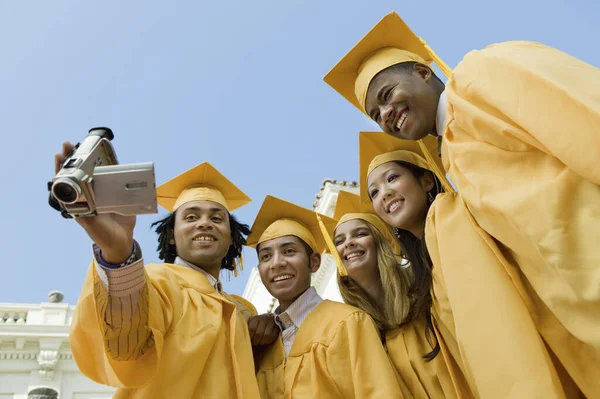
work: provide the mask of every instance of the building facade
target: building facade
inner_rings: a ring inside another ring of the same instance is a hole
[[[342,302],[337,283],[336,267],[332,257],[328,254],[323,254],[320,268],[312,277],[312,284],[322,298]],[[359,188],[357,182],[351,182],[331,180],[325,180],[322,184],[319,192],[313,205],[315,211],[324,215],[331,216],[333,215],[339,191],[343,190],[359,194]],[[277,300],[270,295],[262,283],[256,266],[252,270],[244,292],[243,297],[251,302],[256,308],[259,314],[272,312],[277,308],[278,304]]]
[[[49,302],[38,304],[22,304],[0,303],[0,399],[111,399],[116,389],[95,383],[82,375],[74,362],[69,343],[69,328],[75,307],[61,302],[63,295],[59,292],[52,292],[49,296]]]

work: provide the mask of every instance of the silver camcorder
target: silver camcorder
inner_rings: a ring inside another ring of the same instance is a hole
[[[154,168],[153,162],[119,165],[111,141],[115,136],[109,128],[99,127],[90,130],[87,137],[73,149],[63,162],[60,170],[49,184],[50,197],[49,202],[52,207],[60,211],[64,217],[83,217],[106,213],[117,213],[123,215],[133,215],[157,213],[157,204]]]

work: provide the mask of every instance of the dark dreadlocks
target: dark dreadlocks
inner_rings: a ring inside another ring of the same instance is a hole
[[[176,214],[175,211],[166,217],[153,223],[151,227],[157,226],[155,230],[158,235],[158,245],[157,249],[159,253],[159,258],[167,263],[173,263],[177,255],[176,246],[169,243],[173,237],[173,231],[175,224]],[[251,232],[248,225],[240,223],[233,214],[229,214],[229,223],[231,231],[232,242],[227,253],[222,262],[221,269],[234,270],[234,263],[235,259],[241,257],[243,247],[246,243],[246,238]]]

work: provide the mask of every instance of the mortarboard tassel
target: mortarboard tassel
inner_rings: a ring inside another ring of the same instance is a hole
[[[443,187],[446,192],[453,192],[455,191],[448,181],[443,173],[439,169],[431,154],[429,152],[425,144],[419,139],[419,145],[425,156],[427,161],[441,183]],[[433,50],[423,39],[419,37],[420,40],[428,53],[444,75],[448,78],[452,75],[452,70]]]
[[[445,192],[455,192],[454,188],[450,184],[447,180],[445,176],[439,169],[434,159],[427,148],[425,144],[422,140],[418,140],[419,145],[429,165],[434,173],[441,183],[443,187]]]
[[[234,269],[233,271],[234,277],[238,277],[240,271],[241,271],[244,269],[243,258],[241,255],[240,258],[234,262]]]
[[[452,74],[452,69],[439,57],[437,55],[433,50],[423,39],[419,37],[419,38],[426,50],[429,54],[433,60],[442,72],[448,79]]]
[[[317,212],[315,212],[319,223],[319,226],[323,235],[324,239],[335,262],[338,270],[339,275],[343,277],[348,275],[346,270],[334,244],[325,225],[320,216]]]

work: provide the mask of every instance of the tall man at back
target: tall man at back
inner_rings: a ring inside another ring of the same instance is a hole
[[[600,249],[596,242],[600,234],[600,168],[597,160],[600,150],[600,69],[539,43],[523,42],[506,42],[468,53],[453,72],[395,13],[389,13],[325,76],[326,82],[377,123],[387,133],[407,140],[419,140],[430,134],[442,139],[441,151],[445,169],[478,225],[499,242],[505,256],[517,264],[524,280],[520,293],[536,318],[539,331],[580,388],[590,397],[600,395],[600,386],[596,377],[600,372]],[[434,73],[429,65],[434,62],[449,78],[446,86]]]

